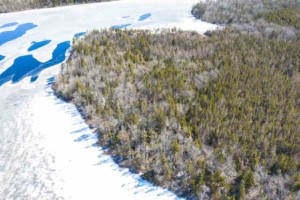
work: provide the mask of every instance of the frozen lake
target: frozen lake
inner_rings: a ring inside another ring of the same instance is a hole
[[[88,30],[103,28],[124,28],[149,29],[178,27],[185,30],[194,30],[202,33],[209,29],[216,29],[214,25],[195,20],[190,13],[191,7],[198,0],[187,0],[183,1],[173,0],[126,0],[121,1],[44,9],[4,14],[0,14],[0,175],[0,199],[81,199],[176,199],[177,197],[171,192],[161,188],[153,186],[128,170],[119,168],[103,151],[96,143],[96,136],[83,121],[75,107],[56,98],[53,94],[51,87],[54,77],[60,71],[60,63],[64,61],[70,49],[70,45],[74,37],[82,37]]]

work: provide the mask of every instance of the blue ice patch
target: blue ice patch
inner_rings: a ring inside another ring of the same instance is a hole
[[[38,78],[39,77],[38,74],[36,75],[32,77],[31,77],[30,81],[31,83],[36,81]]]
[[[87,33],[85,32],[79,32],[81,33],[77,33],[73,36],[76,38],[83,36]]]
[[[16,39],[23,36],[27,31],[37,27],[38,26],[32,23],[25,23],[27,24],[22,24],[18,26],[15,30],[9,31],[5,31],[0,33],[0,46],[8,42]]]
[[[45,41],[36,42],[32,42],[32,44],[28,49],[29,52],[40,48],[50,43],[52,41],[50,40],[43,40]]]
[[[6,28],[14,26],[18,24],[17,22],[11,22],[13,23],[8,23],[1,26],[0,25],[0,30],[2,28]]]
[[[131,25],[132,24],[124,24],[120,25],[116,25],[111,27],[113,29],[122,29],[127,27]]]
[[[47,68],[51,67],[60,63],[64,61],[66,57],[66,55],[65,55],[67,51],[70,47],[70,41],[64,41],[66,42],[59,43],[55,49],[52,54],[52,58],[48,61],[44,63],[42,63],[37,60],[31,55],[27,55],[19,57],[15,59],[13,65],[6,70],[1,74],[0,75],[0,86],[7,82],[12,81],[12,83],[16,83],[20,81],[26,77],[31,77],[31,82],[32,82],[36,81],[40,72]]]
[[[6,58],[5,57],[5,56],[0,55],[0,61]]]
[[[138,21],[143,21],[151,17],[152,16],[151,13],[146,13],[148,14],[145,14],[139,17]]]

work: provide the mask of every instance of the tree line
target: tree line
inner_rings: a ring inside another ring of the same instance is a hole
[[[109,0],[0,0],[0,13],[6,13],[16,11],[26,10],[30,9],[43,8],[59,6],[66,5],[74,4],[87,3],[96,2],[100,2],[111,1]]]

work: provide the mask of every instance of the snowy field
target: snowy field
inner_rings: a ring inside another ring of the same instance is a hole
[[[77,199],[81,200],[106,199],[171,199],[177,198],[172,192],[153,186],[128,170],[119,168],[103,151],[96,143],[96,136],[83,121],[75,107],[55,97],[51,89],[53,78],[60,70],[60,63],[64,61],[69,51],[70,44],[74,37],[81,37],[87,31],[94,29],[105,28],[151,29],[176,27],[186,30],[194,30],[202,33],[210,29],[215,29],[215,26],[194,19],[190,13],[191,6],[199,0],[186,0],[182,1],[172,0],[126,0],[113,2],[52,8],[6,14],[0,14],[0,199],[33,199]]]

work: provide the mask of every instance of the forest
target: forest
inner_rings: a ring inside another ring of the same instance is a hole
[[[111,1],[109,0],[0,0],[0,13],[6,13],[10,12],[26,10],[30,9],[43,8],[59,6],[74,4],[87,3],[96,2],[100,2]]]
[[[269,37],[275,37],[283,39],[300,39],[300,0],[253,0],[249,1],[243,0],[206,0],[202,1],[192,7],[192,13],[196,18],[216,24],[229,25],[245,32],[257,34],[262,33]]]
[[[153,183],[170,189],[179,195],[191,199],[294,199],[299,196],[300,180],[300,41],[283,39],[279,37],[269,37],[264,34],[250,34],[233,27],[228,27],[221,30],[207,32],[204,36],[197,33],[172,29],[152,31],[140,30],[92,30],[82,39],[74,39],[72,54],[63,66],[53,86],[56,95],[76,105],[88,123],[96,127],[99,132],[99,145],[108,147],[108,151],[121,166],[128,167],[136,173],[142,173],[143,178]]]

